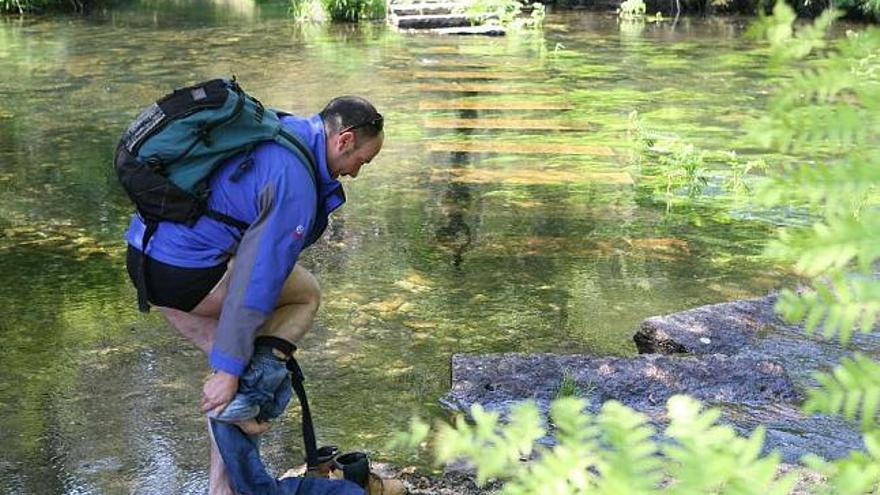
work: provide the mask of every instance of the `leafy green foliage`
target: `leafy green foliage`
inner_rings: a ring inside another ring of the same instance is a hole
[[[846,342],[857,327],[866,332],[874,328],[878,313],[880,282],[870,278],[880,257],[880,204],[876,195],[880,181],[880,162],[876,153],[880,127],[880,35],[876,29],[862,33],[850,35],[802,72],[802,76],[788,83],[771,102],[769,115],[760,121],[753,131],[764,144],[784,151],[793,150],[822,156],[820,164],[806,163],[781,172],[781,176],[769,182],[762,194],[765,203],[803,205],[810,208],[819,219],[810,229],[786,230],[768,251],[776,257],[793,261],[800,272],[815,279],[811,289],[799,294],[785,291],[777,308],[790,321],[805,321],[810,332],[822,325],[826,336],[838,334]],[[801,59],[828,46],[822,35],[836,15],[825,13],[813,25],[794,29],[794,12],[780,1],[774,9],[774,19],[762,25],[780,61]]]
[[[877,147],[880,134],[880,34],[875,28],[858,34],[852,34],[829,50],[822,36],[837,14],[825,12],[815,23],[795,30],[793,11],[780,1],[774,9],[774,18],[763,25],[778,61],[799,60],[817,52],[824,56],[809,61],[801,77],[789,82],[771,102],[770,114],[754,129],[764,145],[822,156],[820,164],[807,163],[782,172],[782,176],[770,182],[763,195],[767,204],[808,205],[820,219],[809,229],[784,232],[769,251],[776,256],[795,261],[796,269],[813,279],[810,288],[801,292],[783,291],[776,308],[790,321],[804,321],[808,332],[821,328],[825,338],[837,336],[846,344],[856,329],[869,333],[875,328],[880,310],[880,282],[874,274],[880,259],[880,204],[876,195],[880,180]],[[842,363],[831,372],[815,375],[820,387],[810,391],[803,410],[807,413],[841,414],[849,420],[861,419],[867,453],[854,452],[847,458],[827,463],[812,455],[805,462],[827,476],[826,494],[880,492],[880,431],[876,424],[880,401],[880,364],[858,354]]]
[[[331,20],[345,22],[356,22],[361,19],[379,18],[384,17],[385,11],[385,3],[381,0],[320,0],[324,10]]]
[[[289,15],[299,22],[316,22],[326,20],[327,14],[321,0],[291,0],[289,8]]]
[[[41,12],[49,10],[83,12],[95,7],[111,4],[113,1],[105,0],[0,0],[0,13],[15,13],[22,14],[32,12]]]
[[[779,456],[775,453],[765,457],[760,456],[765,433],[762,427],[757,428],[748,439],[739,437],[730,426],[717,426],[720,411],[713,409],[703,412],[697,400],[682,396],[670,398],[668,405],[670,424],[666,431],[667,436],[676,441],[664,449],[664,454],[673,461],[670,474],[677,482],[672,493],[752,493],[756,494],[789,493],[795,481],[791,475],[776,479]]]
[[[761,159],[754,159],[743,162],[735,151],[729,151],[722,154],[723,159],[728,165],[730,169],[730,176],[724,185],[726,189],[736,195],[745,194],[752,195],[753,191],[752,183],[748,180],[755,172],[759,172],[763,175],[768,169],[767,163]]]
[[[692,144],[675,142],[668,153],[660,156],[659,163],[665,171],[666,187],[667,196],[672,195],[674,191],[682,189],[686,191],[688,197],[693,197],[699,194],[708,183],[708,177],[706,173],[706,151],[695,148]]]
[[[875,431],[865,435],[865,443],[866,453],[858,452],[853,452],[846,458],[832,462],[827,462],[815,456],[808,456],[803,460],[807,466],[823,474],[826,478],[827,482],[824,487],[819,487],[817,493],[825,495],[862,495],[866,493],[876,493],[880,487],[880,434]]]
[[[816,412],[839,413],[848,419],[853,420],[860,417],[863,430],[870,430],[875,426],[878,409],[880,402],[880,365],[861,355],[857,354],[850,358],[844,359],[840,366],[835,369],[832,374],[821,374],[816,376],[821,388],[809,390],[808,399],[804,405],[804,411],[808,413]]]
[[[782,494],[791,492],[795,479],[793,475],[777,476],[779,455],[760,456],[764,430],[758,429],[748,438],[739,437],[730,427],[716,425],[721,412],[713,409],[704,411],[696,400],[683,396],[674,396],[667,403],[669,424],[661,441],[645,416],[615,401],[606,402],[597,415],[583,413],[586,403],[583,399],[567,397],[555,400],[551,405],[550,418],[556,443],[551,447],[534,445],[546,433],[534,404],[527,402],[514,407],[508,424],[499,427],[497,414],[485,412],[478,404],[472,410],[473,425],[459,419],[454,427],[440,425],[434,449],[437,460],[443,462],[464,459],[475,466],[480,484],[494,478],[505,481],[501,493],[508,495],[554,494],[648,494],[657,493]]]
[[[461,458],[477,461],[477,481],[482,483],[515,470],[521,458],[528,458],[534,447],[534,442],[546,433],[540,424],[539,414],[535,405],[531,403],[522,403],[512,408],[508,424],[503,429],[499,429],[499,413],[485,411],[480,405],[475,405],[471,412],[475,425],[471,426],[461,416],[456,422],[455,428],[443,424],[438,433],[436,456],[439,461],[448,461]]]
[[[410,426],[408,432],[398,432],[393,436],[386,447],[390,450],[398,449],[404,451],[412,451],[422,447],[430,432],[430,426],[419,418],[415,417],[410,420]]]
[[[691,200],[701,196],[712,178],[711,171],[721,176],[718,181],[721,186],[735,196],[744,195],[752,196],[754,192],[754,183],[758,180],[763,180],[769,166],[763,160],[757,159],[743,161],[736,152],[703,150],[672,135],[663,136],[646,129],[640,120],[637,112],[633,111],[629,116],[628,131],[628,138],[632,146],[632,156],[630,160],[633,165],[642,169],[642,180],[653,189],[653,194],[665,201],[668,211],[673,204],[682,200]],[[722,164],[726,170],[710,171],[710,164]]]
[[[776,307],[789,322],[804,321],[807,332],[813,332],[822,326],[823,335],[828,339],[838,336],[843,343],[847,343],[856,329],[866,333],[872,331],[880,311],[880,288],[875,281],[863,279],[844,279],[837,277],[828,281],[818,280],[813,282],[812,290],[799,294],[790,290],[783,290]]]

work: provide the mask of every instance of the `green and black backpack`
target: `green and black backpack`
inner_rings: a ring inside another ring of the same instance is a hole
[[[313,182],[317,179],[315,158],[307,146],[296,136],[282,128],[279,117],[285,114],[264,107],[257,99],[247,94],[234,79],[216,79],[175,90],[141,112],[123,134],[115,152],[114,167],[121,183],[147,227],[141,244],[145,250],[160,221],[177,222],[192,226],[203,216],[208,216],[245,231],[249,224],[207,207],[209,193],[208,180],[213,172],[229,158],[242,153],[250,153],[261,142],[274,141],[290,150],[306,164]],[[143,278],[145,270],[142,262],[138,293],[139,306],[142,311],[149,310]],[[240,167],[243,172],[252,161],[247,158]]]

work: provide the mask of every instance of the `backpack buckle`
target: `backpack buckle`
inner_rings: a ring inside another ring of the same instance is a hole
[[[158,156],[154,155],[146,158],[145,164],[151,171],[158,174],[163,175],[163,164],[162,159]]]

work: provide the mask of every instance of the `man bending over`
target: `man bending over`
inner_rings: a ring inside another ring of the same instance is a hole
[[[310,329],[320,303],[320,288],[314,276],[296,262],[300,252],[321,237],[328,223],[328,215],[345,202],[339,176],[356,177],[363,165],[370,162],[380,151],[384,141],[383,118],[370,103],[361,98],[348,96],[334,99],[318,114],[307,118],[282,116],[283,128],[301,138],[314,155],[317,167],[314,180],[300,157],[273,141],[260,144],[252,153],[231,158],[210,177],[208,207],[250,225],[244,232],[205,215],[192,227],[172,222],[161,222],[144,250],[141,243],[146,225],[136,214],[127,233],[129,275],[137,287],[141,257],[146,255],[145,284],[148,301],[159,308],[172,325],[207,355],[214,372],[205,382],[200,407],[218,420],[233,422],[249,435],[265,432],[267,421],[282,413],[291,395],[285,364],[296,342]],[[212,438],[209,494],[224,495],[233,493],[217,448]]]

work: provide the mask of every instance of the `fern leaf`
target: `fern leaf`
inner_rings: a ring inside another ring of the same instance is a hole
[[[654,429],[647,425],[647,418],[615,401],[605,403],[597,419],[597,425],[601,428],[603,444],[607,446],[600,455],[600,462],[596,464],[602,480],[597,484],[597,492],[610,494],[621,493],[648,493],[655,489],[661,477],[661,462],[657,456],[658,448],[651,438],[654,433]]]
[[[810,454],[803,459],[804,464],[824,475],[827,480],[817,493],[832,495],[862,495],[866,493],[877,493],[880,488],[880,457],[878,457],[878,441],[880,441],[880,434],[875,430],[867,433],[863,436],[868,453],[852,452],[848,457],[829,462]]]
[[[876,259],[880,258],[880,215],[866,215],[861,218],[838,218],[828,224],[819,222],[810,230],[787,232],[781,243],[773,245],[778,257],[798,258],[797,269],[808,276],[815,276],[827,271],[846,267],[851,262],[855,261],[863,271],[868,271]]]
[[[880,397],[880,364],[861,355],[857,354],[850,359],[844,359],[831,375],[827,374],[819,374],[815,376],[820,385],[819,388],[809,390],[807,400],[804,405],[804,412],[808,414],[818,412],[828,414],[841,414],[848,419],[853,420],[860,416],[862,428],[866,430],[872,428],[875,424],[878,412],[878,397]]]
[[[842,343],[847,344],[856,330],[866,334],[875,328],[880,308],[880,285],[869,278],[857,278],[851,275],[848,279],[838,276],[832,277],[829,287],[826,282],[818,281],[813,283],[813,290],[800,294],[787,290],[781,292],[775,308],[787,322],[792,323],[804,320],[805,330],[810,334],[823,324],[823,335],[827,338],[838,337]]]
[[[791,172],[767,181],[758,192],[758,197],[764,204],[775,205],[788,201],[803,202],[816,206],[823,205],[837,211],[851,209],[851,201],[855,198],[866,197],[880,189],[880,162],[876,158],[855,156],[849,160],[841,162],[806,165],[794,168]]]
[[[775,479],[780,456],[776,454],[761,458],[760,454],[764,439],[764,429],[759,427],[749,438],[740,438],[730,427],[714,424],[718,418],[717,410],[701,411],[699,403],[693,399],[676,395],[668,401],[668,412],[671,422],[665,433],[675,442],[663,446],[663,453],[674,462],[668,470],[677,483],[672,487],[671,493],[730,493],[764,495],[768,493],[788,493],[795,479],[791,476]]]

